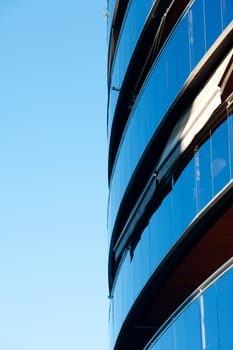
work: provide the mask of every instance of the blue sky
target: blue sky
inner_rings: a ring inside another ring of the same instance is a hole
[[[97,349],[104,350],[108,348],[107,249],[106,214],[107,189],[106,90],[106,23],[102,17],[105,7],[105,1],[53,0],[3,0],[0,4],[0,348],[6,350]]]

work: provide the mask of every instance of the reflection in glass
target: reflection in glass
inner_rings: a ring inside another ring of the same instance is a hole
[[[196,173],[199,174],[196,181],[197,189],[197,202],[198,210],[199,210],[203,209],[205,205],[209,202],[213,195],[212,182],[211,166],[210,147],[210,139],[208,139],[201,147],[196,153]]]
[[[182,210],[181,214],[183,223],[183,229],[185,230],[189,225],[192,219],[195,217],[196,213],[196,186],[195,177],[196,173],[195,172],[194,159],[192,159],[187,165],[181,175],[181,180],[180,178],[182,189]]]
[[[207,50],[213,43],[216,38],[231,20],[231,16],[228,12],[233,9],[233,0],[196,0],[181,19],[156,61],[139,95],[126,125],[119,150],[119,154],[116,158],[111,180],[109,206],[111,213],[109,221],[109,232],[111,233],[123,196],[133,174],[147,146],[164,116],[188,77],[190,72],[202,58]],[[134,46],[153,1],[148,0],[144,8],[140,8],[144,2],[134,1],[130,3],[123,33],[127,37],[133,34],[135,39]],[[225,165],[216,159],[207,171],[201,170],[199,192],[198,209],[204,206],[212,195],[218,191],[218,185],[211,183],[211,170],[215,172],[217,168]],[[115,86],[119,85],[124,73],[133,49],[123,45],[123,37],[122,42],[119,46],[112,78]],[[113,108],[111,114],[113,116],[119,92],[111,91],[110,100],[114,99]],[[140,18],[138,28],[134,27],[133,16],[134,10]],[[121,78],[116,76],[120,70]],[[210,182],[208,188],[208,176]],[[121,55],[125,58],[120,59]]]
[[[144,230],[136,247],[132,258],[127,250],[119,271],[114,289],[114,324],[114,337],[116,337],[125,318],[132,305],[151,275],[165,256],[191,223],[195,216],[213,197],[228,182],[230,177],[229,166],[229,151],[232,156],[233,144],[233,131],[232,116],[226,119],[212,135],[210,132],[210,137],[194,154],[194,156],[185,167],[183,171],[172,187],[172,190],[167,195],[149,220],[149,224]],[[187,317],[192,319],[194,323],[192,327],[183,331],[181,328],[186,326],[186,321],[181,319],[179,325],[177,332],[180,334],[189,334],[195,325],[195,329],[200,329],[202,339],[206,344],[206,350],[217,350],[216,346],[217,338],[211,335],[218,327],[217,320],[215,316],[217,302],[215,289],[209,289],[204,296],[202,302],[190,308],[188,312],[194,315]],[[226,159],[226,166],[216,166],[214,160],[221,158]],[[197,307],[199,307],[202,317],[198,328],[197,313]],[[192,341],[192,345],[200,341],[199,332]],[[181,337],[179,341],[179,347],[185,346],[186,340]],[[161,342],[167,342],[169,347],[170,338],[164,338]],[[159,341],[154,349],[157,349],[161,346]],[[224,325],[225,319],[220,319]],[[191,333],[188,338],[191,339]]]
[[[211,153],[212,159],[211,161],[212,169],[213,187],[214,195],[218,193],[228,182],[230,179],[229,155],[228,134],[228,122],[225,122],[214,132],[211,138],[211,147],[212,151]]]
[[[189,36],[190,36],[189,40],[190,44],[191,60],[191,69],[193,69],[199,62],[204,55],[204,54],[206,50],[205,40],[204,29],[204,14],[203,1],[195,1],[189,12]]]

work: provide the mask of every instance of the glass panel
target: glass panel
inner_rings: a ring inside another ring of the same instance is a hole
[[[188,348],[187,340],[185,334],[186,334],[185,323],[185,319],[184,314],[185,313],[181,314],[175,322],[174,325],[174,335],[175,349],[183,350],[187,350]]]
[[[193,350],[201,349],[201,343],[202,345],[201,336],[201,329],[200,316],[200,312],[198,300],[192,302],[185,311],[184,313],[185,325],[185,335],[187,347],[184,349]]]
[[[183,218],[182,212],[183,213],[182,189],[182,182],[180,178],[179,178],[173,187],[173,189],[170,195],[171,195],[171,227],[172,243],[175,243],[182,233],[184,228],[182,217]]]
[[[112,123],[114,116],[116,106],[119,95],[119,91],[115,90],[114,91],[111,87],[109,94],[109,101],[108,118],[108,135],[110,136],[111,129]]]
[[[158,211],[159,221],[159,235],[158,239],[159,251],[159,257],[161,261],[169,249],[171,245],[170,221],[170,199],[168,195],[163,201]]]
[[[206,45],[207,51],[217,38],[221,32],[222,30],[222,24],[221,17],[222,13],[221,8],[221,1],[219,0],[204,0],[205,21],[205,22]]]
[[[224,29],[232,20],[233,8],[233,1],[231,0],[222,0],[222,5],[223,21],[223,25]]]
[[[175,42],[175,50],[171,53],[171,57],[176,57],[176,70],[175,70],[177,82],[177,88],[174,92],[172,99],[173,100],[175,96],[176,96],[183,86],[190,72],[190,60],[189,43],[188,20],[188,15],[186,14],[182,19],[177,30],[177,34],[176,32],[175,37],[174,44]]]
[[[212,153],[211,151],[212,159],[211,161],[212,167],[213,187],[214,195],[218,193],[229,181],[230,177],[229,158],[228,134],[228,125],[226,120],[213,134],[211,138],[211,143]]]
[[[205,50],[205,41],[204,18],[204,14],[203,1],[197,0],[196,0],[191,8],[189,12],[189,33],[190,37],[191,59],[191,67],[192,69],[199,63],[200,59],[204,56]]]
[[[186,349],[192,350],[201,349],[201,341],[200,322],[200,318],[199,305],[197,300],[191,304],[177,319],[174,324],[174,329],[175,349],[184,350],[188,350]]]
[[[141,246],[140,242],[139,242],[134,251],[133,260],[132,259],[134,274],[134,300],[138,295],[141,289],[142,285],[142,257]]]
[[[201,326],[202,334],[202,340],[203,348],[206,348],[206,350],[218,350],[218,335],[217,312],[217,307],[216,290],[216,286],[214,285],[208,288],[200,299]]]
[[[211,200],[212,196],[212,179],[211,168],[210,145],[210,140],[208,139],[200,148],[198,152],[197,152],[195,156],[196,162],[196,174],[198,174],[196,181],[197,181],[197,186],[198,206],[198,210],[199,210],[203,209],[206,204]]]
[[[151,271],[152,273],[157,266],[160,258],[159,251],[158,239],[159,233],[159,223],[157,210],[151,218],[149,223],[150,239],[150,253],[151,267]]]
[[[178,64],[176,52],[176,45],[178,45],[178,40],[171,40],[168,44],[165,50],[165,56],[164,54],[165,60],[165,90],[164,88],[165,104],[167,106],[169,106],[173,100],[174,96],[175,96],[178,89],[177,72],[177,68]],[[178,30],[176,34],[178,34]],[[161,91],[160,94],[161,96]]]
[[[118,333],[121,325],[122,316],[121,297],[121,275],[119,274],[114,290],[114,327],[114,331],[115,337]]]
[[[158,343],[158,347],[154,348],[157,350],[174,350],[173,345],[173,331],[172,327],[169,327],[165,334],[161,337]]]
[[[182,205],[183,211],[179,214],[182,216],[183,220],[184,229],[186,229],[196,214],[196,195],[195,178],[195,174],[194,159],[192,159],[188,164],[184,170],[181,176],[182,196]]]
[[[141,260],[142,268],[142,288],[150,277],[150,256],[149,252],[150,248],[149,243],[149,227],[147,227],[143,232],[141,239],[142,253],[142,262]]]
[[[152,133],[155,129],[162,116],[164,116],[164,115],[166,111],[166,95],[165,93],[161,93],[162,91],[166,91],[166,56],[162,55],[159,59],[155,69],[155,72],[152,79],[156,80],[152,90],[153,94],[154,92],[154,97],[156,105],[155,104],[156,109],[154,109],[151,115],[150,110],[147,111],[150,113],[150,126],[151,126],[150,130],[149,137],[151,137]]]
[[[126,268],[126,279],[125,283],[126,297],[126,312],[129,310],[132,304],[134,299],[133,288],[133,276],[132,265],[129,252],[128,253],[125,260]]]
[[[233,323],[233,270],[231,269],[230,271],[219,279],[217,283],[217,296],[218,314],[219,336],[220,349],[222,350],[229,349],[233,349],[232,325]]]

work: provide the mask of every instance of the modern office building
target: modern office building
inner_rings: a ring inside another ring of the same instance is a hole
[[[109,241],[109,259],[108,263],[110,308],[109,319],[111,349],[120,350],[233,350],[233,344],[233,110],[233,0],[109,0],[108,37],[109,46],[108,59],[108,99],[109,183],[108,221]]]

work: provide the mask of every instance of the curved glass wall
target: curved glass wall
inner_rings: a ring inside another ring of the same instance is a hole
[[[109,94],[109,102],[108,125],[108,133],[110,134],[113,118],[118,97],[121,86],[129,63],[133,52],[137,42],[153,3],[154,3],[154,0],[146,0],[142,1],[134,0],[129,2],[128,8],[124,22],[122,26],[114,61],[113,64],[111,78],[111,86]]]
[[[180,314],[169,326],[154,344],[147,348],[149,350],[188,350],[208,350],[233,349],[232,325],[233,319],[233,267],[212,284],[199,296],[190,304]]]
[[[165,197],[160,206],[150,219],[149,224],[144,231],[131,259],[128,251],[119,267],[119,272],[116,278],[112,293],[113,297],[111,301],[112,335],[112,340],[114,344],[123,323],[129,311],[145,284],[148,280],[159,264],[190,224],[195,217],[211,200],[220,191],[233,179],[233,117],[231,114],[213,133],[210,129],[209,138],[201,147],[195,146],[194,155],[172,187],[172,191]]]
[[[116,160],[112,175],[109,195],[108,226],[109,235],[111,235],[114,224],[119,207],[128,184],[137,165],[145,149],[162,119],[184,84],[190,73],[223,30],[229,22],[231,17],[228,12],[233,13],[233,0],[217,0],[213,2],[200,0],[196,0],[187,13],[183,16],[155,64],[140,94],[132,112],[125,130]],[[214,15],[215,20],[210,20],[214,17],[210,14]]]

